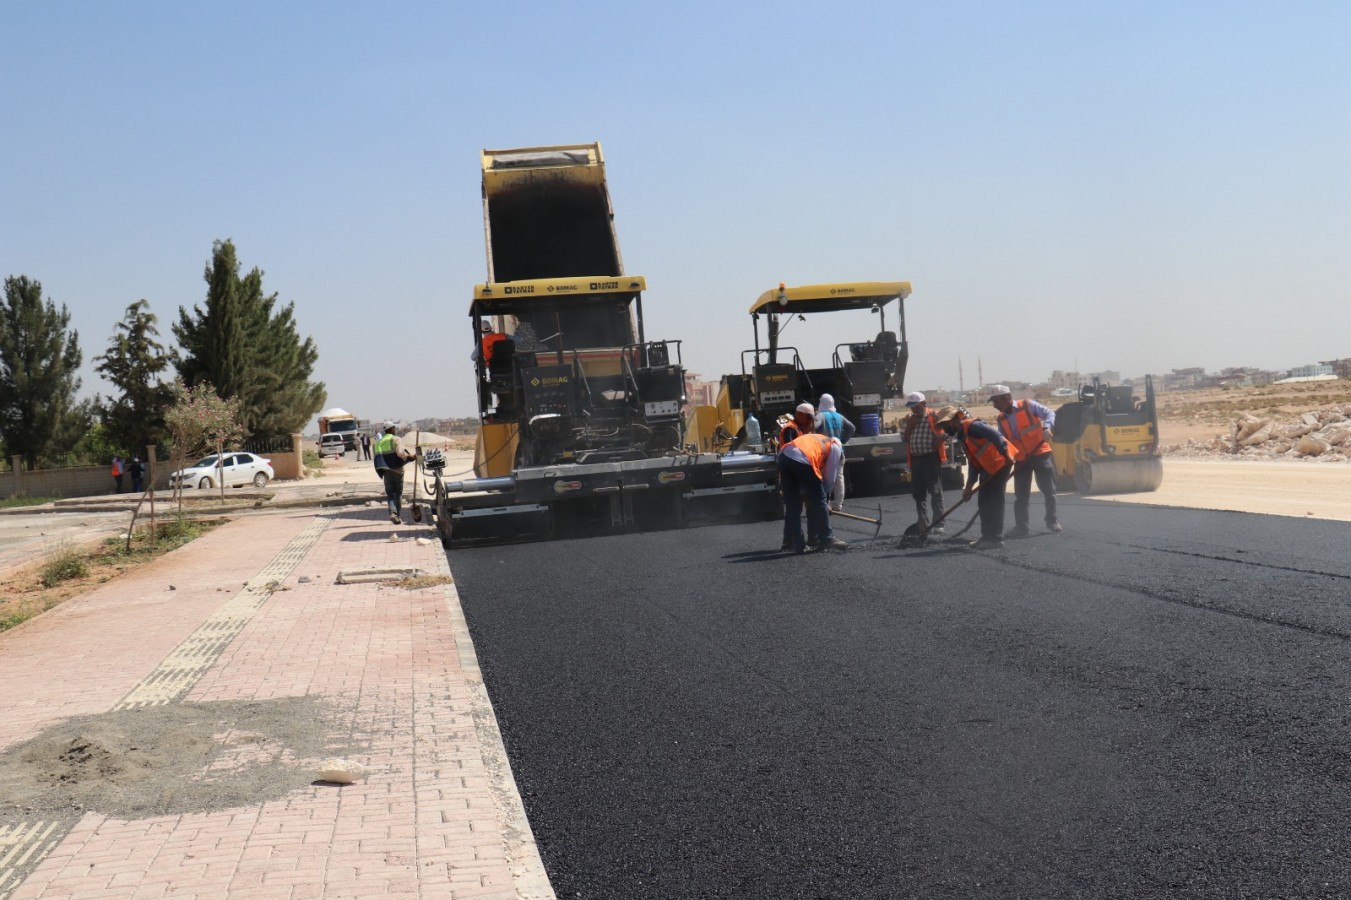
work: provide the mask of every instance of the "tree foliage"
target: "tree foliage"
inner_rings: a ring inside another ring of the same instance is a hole
[[[276,294],[264,295],[261,269],[255,268],[241,278],[234,244],[228,240],[216,242],[203,276],[208,285],[205,307],[194,306],[191,313],[184,307],[172,329],[182,351],[176,365],[180,376],[188,385],[210,382],[221,397],[240,400],[242,427],[247,435],[272,437],[297,432],[321,409],[327,397],[324,384],[310,381],[318,352],[311,338],[300,339],[294,316],[294,304],[278,305]]]
[[[64,457],[90,425],[94,402],[74,400],[82,382],[75,373],[82,361],[77,332],[69,330],[69,313],[63,304],[58,310],[52,301],[43,301],[41,283],[24,276],[5,278],[4,301],[0,308],[0,436],[9,455],[22,455],[29,469]]]
[[[172,448],[172,466],[174,470],[182,469],[187,459],[209,449],[219,452],[243,438],[242,420],[242,404],[239,398],[222,399],[210,383],[202,382],[190,387],[177,378],[171,389],[173,401],[163,410],[163,417]],[[179,483],[175,488],[180,504],[183,485]]]
[[[119,322],[106,352],[96,358],[97,368],[121,393],[101,405],[101,417],[110,443],[123,454],[144,456],[146,444],[163,442],[164,432],[164,410],[174,399],[173,387],[161,378],[173,360],[159,340],[156,316],[150,312],[148,301],[140,300],[127,307],[123,320]]]

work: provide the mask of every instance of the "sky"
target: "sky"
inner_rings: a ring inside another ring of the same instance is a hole
[[[168,345],[179,313],[205,302],[203,274],[215,240],[232,239],[244,271],[255,267],[320,351],[313,378],[327,385],[328,403],[376,420],[475,415],[468,308],[473,285],[486,279],[479,163],[481,149],[602,142],[625,272],[646,276],[646,335],[682,341],[682,362],[708,380],[740,369],[740,352],[753,344],[748,306],[776,284],[908,279],[909,390],[1045,379],[1053,369],[1141,374],[1194,366],[1282,368],[1351,355],[1351,3],[1336,2],[950,3],[753,2],[617,3],[267,2],[0,2],[0,275],[38,279],[47,298],[69,310],[84,353],[83,394],[111,391],[93,368],[129,304],[147,299]],[[861,313],[812,318],[787,335],[809,366],[824,365],[836,343],[872,336],[875,321]]]

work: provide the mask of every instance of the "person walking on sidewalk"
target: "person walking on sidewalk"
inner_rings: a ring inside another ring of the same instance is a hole
[[[969,545],[975,550],[1002,549],[1005,511],[1005,489],[1017,459],[1016,450],[997,429],[982,420],[971,418],[965,408],[947,406],[938,412],[938,424],[945,432],[959,437],[963,442],[968,459],[969,474],[962,500],[969,500],[979,489],[978,504],[982,537]]]
[[[118,456],[114,456],[111,465],[111,473],[115,486],[115,493],[121,494],[123,487],[123,483],[125,464],[123,460]]]
[[[143,482],[145,471],[145,467],[138,457],[134,457],[128,467],[128,473],[131,477],[133,493],[142,493],[144,485]]]
[[[809,539],[814,549],[845,549],[848,544],[833,537],[827,505],[825,485],[832,482],[842,462],[842,446],[839,440],[808,432],[779,449],[778,466],[785,508],[782,550],[804,553]],[[804,501],[808,520],[808,538],[803,537],[801,518]]]
[[[910,470],[912,494],[917,509],[917,524],[923,532],[930,532],[930,523],[943,518],[945,506],[941,480],[942,466],[947,459],[947,436],[937,425],[937,415],[927,407],[927,397],[921,392],[912,392],[906,396],[905,403],[912,413],[903,421],[903,434],[907,449],[907,462]],[[940,521],[930,533],[941,534],[945,531]],[[932,505],[933,519],[929,517],[928,508],[930,501]]]
[[[833,395],[826,393],[821,395],[814,421],[814,432],[838,439],[843,446],[856,433],[856,427],[853,423],[837,411]],[[845,490],[844,465],[841,465],[829,491],[829,501],[831,508],[837,511],[841,511]]]
[[[374,465],[383,482],[388,503],[391,524],[401,524],[401,504],[404,480],[403,467],[414,458],[414,454],[406,450],[402,445],[400,438],[395,435],[395,424],[391,421],[386,421],[383,426],[383,433],[374,446]]]
[[[1019,459],[1013,474],[1015,527],[1007,533],[1009,537],[1023,537],[1029,534],[1029,514],[1031,486],[1034,477],[1045,504],[1045,523],[1047,530],[1058,533],[1063,529],[1058,522],[1055,472],[1050,441],[1055,423],[1055,412],[1037,401],[1026,399],[1012,402],[1010,387],[995,384],[989,401],[999,412],[997,423],[1002,434],[1018,451]]]

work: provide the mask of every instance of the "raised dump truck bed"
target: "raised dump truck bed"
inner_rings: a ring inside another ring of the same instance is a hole
[[[778,507],[771,466],[724,462],[715,454],[688,454],[683,437],[684,370],[678,340],[651,340],[645,335],[642,302],[646,279],[623,273],[600,144],[483,151],[482,186],[489,281],[475,286],[469,312],[475,338],[481,426],[475,459],[475,480],[434,485],[437,523],[445,543],[580,535],[600,532],[675,527],[723,512],[773,515]]]

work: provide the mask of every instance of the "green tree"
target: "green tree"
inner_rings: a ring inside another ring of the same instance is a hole
[[[82,361],[77,332],[69,330],[69,314],[64,304],[59,309],[50,301],[43,301],[41,283],[24,276],[5,278],[4,301],[0,308],[0,436],[9,454],[22,454],[29,469],[64,457],[90,425],[94,402],[74,400],[82,381],[75,374]]]
[[[216,242],[203,276],[208,286],[205,307],[194,306],[191,313],[183,307],[173,331],[182,351],[176,363],[179,374],[189,386],[208,381],[223,398],[237,398],[241,405],[241,423],[246,435],[274,437],[298,432],[321,409],[327,397],[324,383],[310,380],[318,354],[312,338],[301,339],[295,323],[294,304],[278,305],[276,294],[263,294],[263,272],[256,267],[242,278],[234,244],[228,240]]]
[[[162,442],[164,434],[163,410],[174,398],[172,386],[162,380],[162,374],[170,367],[171,357],[160,342],[156,316],[150,312],[148,302],[143,299],[128,306],[123,319],[117,326],[106,352],[96,358],[97,368],[121,393],[101,405],[101,417],[110,443],[122,453],[144,456],[146,444]]]
[[[163,410],[163,417],[172,448],[172,467],[174,471],[182,469],[187,459],[209,449],[218,453],[243,438],[241,401],[237,398],[222,399],[210,383],[202,382],[190,387],[185,385],[182,380],[176,380],[170,389],[171,401]],[[181,503],[182,485],[174,487]]]

